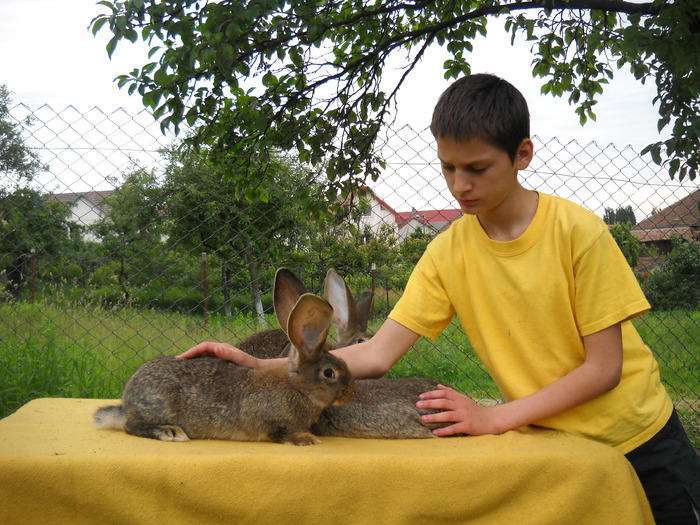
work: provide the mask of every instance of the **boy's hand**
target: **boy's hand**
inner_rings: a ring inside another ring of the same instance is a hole
[[[495,426],[492,408],[482,407],[468,397],[447,386],[440,384],[437,390],[424,393],[419,396],[421,400],[416,403],[416,408],[442,410],[442,412],[422,416],[422,420],[426,423],[433,423],[452,422],[455,424],[433,430],[433,434],[440,436],[445,436],[462,433],[470,435],[499,434]]]
[[[227,343],[203,342],[191,348],[185,352],[175,357],[178,358],[191,358],[201,356],[211,356],[230,361],[238,365],[250,368],[254,368],[258,367],[258,359]]]

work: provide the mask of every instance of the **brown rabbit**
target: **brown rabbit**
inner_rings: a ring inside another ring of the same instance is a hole
[[[319,421],[312,427],[318,435],[363,438],[402,439],[409,438],[428,438],[435,437],[430,430],[444,425],[427,425],[419,418],[423,414],[437,412],[433,410],[420,410],[415,407],[419,395],[424,392],[437,389],[438,380],[410,377],[412,378],[385,378],[360,380],[356,381],[357,393],[351,402],[341,407],[330,407],[324,410]],[[340,348],[369,340],[373,334],[366,332],[374,295],[370,292],[364,292],[357,304],[345,281],[335,269],[329,269],[326,276],[324,296],[333,307],[333,322],[337,331],[338,341],[335,347]]]
[[[427,424],[422,421],[421,415],[438,412],[431,409],[418,409],[415,405],[421,393],[437,389],[438,381],[433,379],[417,377],[407,378],[385,378],[356,380],[357,395],[346,405],[325,408],[318,422],[313,425],[312,430],[316,435],[359,438],[398,439],[410,439],[433,438],[432,430],[439,427],[447,426],[452,423],[437,423]]]
[[[363,292],[359,301],[355,302],[352,294],[344,279],[338,273],[335,269],[331,268],[327,273],[325,282],[324,295],[333,308],[333,323],[337,331],[337,340],[336,347],[340,348],[369,340],[373,334],[367,333],[368,321],[374,298],[374,294],[370,292]]]
[[[276,271],[273,289],[273,303],[275,312],[280,328],[264,330],[253,334],[238,342],[235,346],[246,352],[259,358],[274,358],[288,356],[291,345],[286,332],[287,321],[291,311],[298,299],[307,292],[307,288],[295,274],[286,268],[280,268]]]
[[[419,395],[424,392],[437,389],[437,379],[413,378],[385,378],[360,380],[356,381],[357,394],[349,404],[326,408],[313,428],[316,435],[362,438],[402,439],[435,437],[430,430],[448,424],[435,424],[427,425],[421,420],[420,415],[437,412],[433,410],[420,410],[414,407]],[[337,349],[368,340],[374,335],[366,331],[373,298],[373,293],[365,292],[356,304],[350,290],[345,281],[335,269],[329,269],[326,276],[324,295],[333,308],[333,322],[337,331]],[[280,269],[276,275],[274,293],[275,309],[280,325],[284,326],[285,306],[306,288],[290,270]],[[268,330],[254,335],[236,345],[241,349],[259,358],[278,357],[287,355],[281,340],[273,340],[275,330]],[[272,355],[259,352],[271,347],[276,348]],[[251,344],[264,337],[266,344],[262,345]],[[271,345],[270,341],[275,341],[276,347]]]
[[[177,359],[173,357],[160,357],[146,363],[136,371],[126,384],[121,405],[99,408],[95,414],[96,427],[123,430],[130,434],[166,441],[187,441],[191,439],[222,439],[244,441],[266,441],[299,445],[318,444],[319,440],[311,432],[311,427],[319,418],[323,408],[349,402],[355,393],[354,382],[344,362],[327,352],[326,341],[333,311],[327,301],[312,294],[303,294],[290,313],[287,326],[288,336],[292,344],[289,364],[253,370],[216,358]]]

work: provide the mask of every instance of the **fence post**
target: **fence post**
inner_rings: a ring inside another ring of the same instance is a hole
[[[371,263],[371,291],[374,297],[376,297],[376,263]],[[373,299],[371,303],[370,318],[373,322],[375,317],[375,300]]]
[[[208,294],[207,271],[207,255],[206,251],[201,253],[202,267],[202,279],[203,301],[203,319],[205,331],[208,327]]]
[[[30,252],[30,302],[33,303],[35,302],[36,294],[36,251],[33,247]]]

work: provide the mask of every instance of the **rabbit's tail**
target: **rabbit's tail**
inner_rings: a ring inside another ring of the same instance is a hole
[[[94,424],[96,428],[101,429],[124,430],[127,418],[123,405],[114,405],[100,408],[94,413]]]

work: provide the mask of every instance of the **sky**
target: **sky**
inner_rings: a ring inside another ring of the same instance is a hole
[[[105,49],[110,33],[105,27],[95,38],[88,28],[91,20],[108,9],[92,0],[0,0],[0,84],[5,84],[13,94],[13,102],[24,104],[33,109],[46,105],[57,111],[72,106],[82,113],[96,107],[108,113],[121,107],[133,115],[144,109],[139,98],[119,89],[114,78],[147,63],[147,45],[121,42],[110,61]],[[544,141],[555,138],[564,143],[574,140],[583,145],[594,142],[599,146],[614,144],[619,151],[630,144],[636,152],[666,136],[657,131],[657,113],[652,102],[656,89],[652,81],[642,86],[627,70],[618,70],[596,106],[597,121],[581,126],[572,106],[564,99],[540,95],[541,79],[533,79],[531,71],[531,43],[521,40],[510,46],[510,36],[503,29],[499,20],[489,22],[489,35],[476,39],[470,58],[473,72],[493,73],[506,79],[522,91],[529,103],[531,118],[531,132]],[[399,93],[395,129],[407,124],[416,130],[424,130],[429,124],[432,109],[440,94],[450,83],[443,78],[442,64],[447,55],[441,49],[431,49]],[[394,67],[405,65],[398,58]]]

